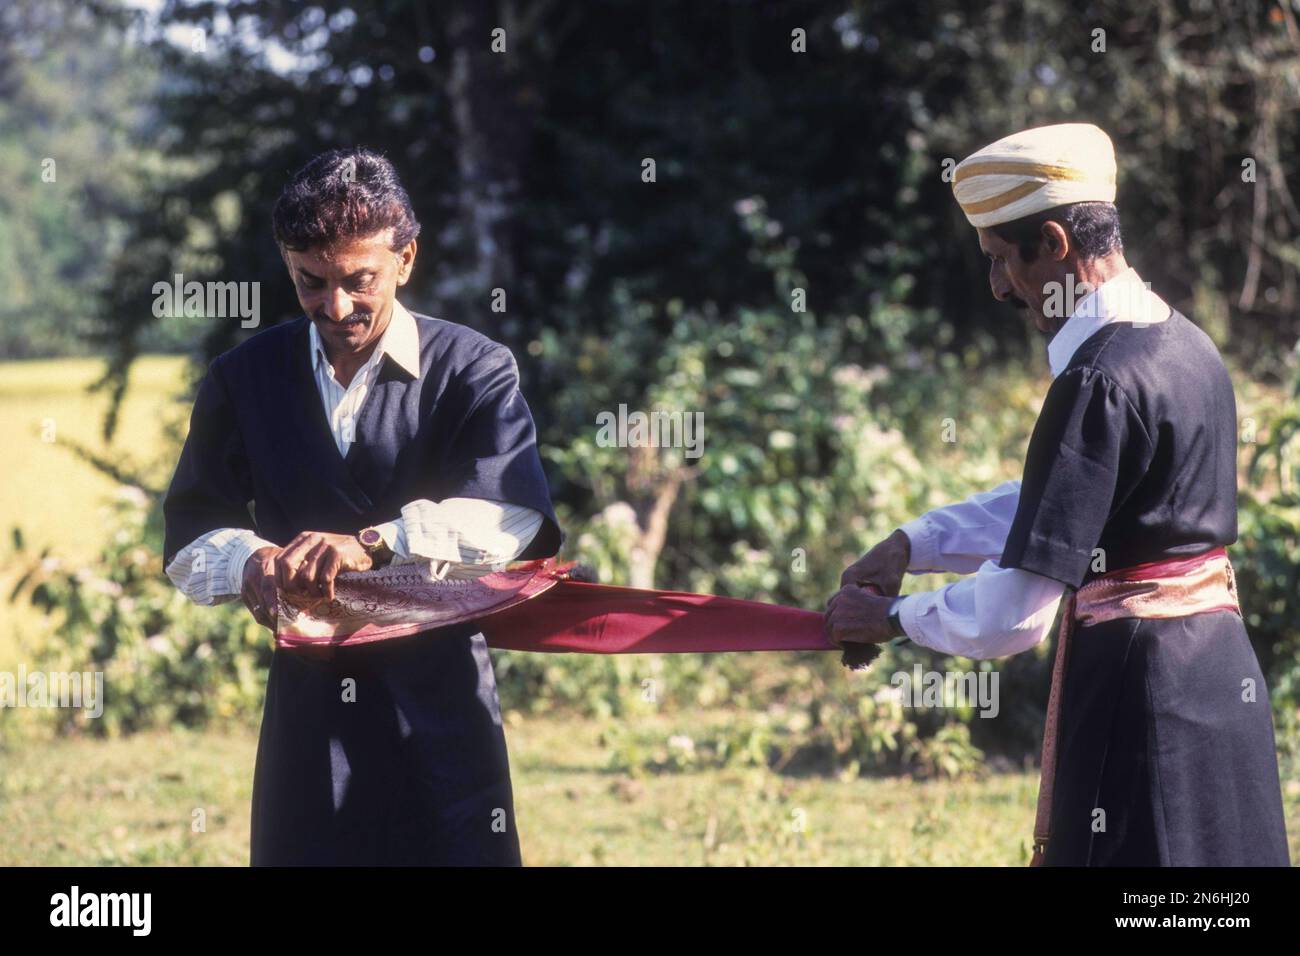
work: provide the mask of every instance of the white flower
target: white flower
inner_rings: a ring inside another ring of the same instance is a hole
[[[148,504],[148,497],[142,490],[137,487],[128,485],[120,485],[115,493],[116,500],[128,503],[140,507],[146,507]]]
[[[883,703],[897,703],[901,704],[903,700],[903,689],[900,685],[891,684],[882,686],[873,694],[873,698],[876,702]]]
[[[172,648],[172,641],[167,636],[160,634],[156,634],[145,639],[145,645],[151,651],[157,654],[167,654]]]
[[[796,437],[792,432],[785,430],[775,430],[769,434],[769,446],[776,450],[787,450],[795,447],[796,443]]]
[[[78,573],[78,579],[87,590],[114,597],[120,596],[123,590],[121,585],[113,581],[86,573]]]
[[[629,504],[622,501],[617,501],[605,507],[596,518],[611,527],[630,526],[635,528],[638,524],[635,509]]]

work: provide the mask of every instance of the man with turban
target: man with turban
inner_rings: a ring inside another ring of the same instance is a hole
[[[1034,863],[1053,865],[1289,865],[1269,695],[1241,617],[1226,547],[1236,539],[1236,408],[1229,374],[1208,335],[1150,291],[1125,260],[1116,206],[1116,162],[1108,135],[1091,124],[1062,124],[1018,132],[975,152],[954,169],[954,193],[989,261],[993,297],[1024,310],[1045,335],[1052,382],[1028,446],[1023,476],[903,525],[846,570],[827,613],[827,632],[833,641],[878,643],[900,635],[942,653],[987,660],[1036,647],[1062,612],[1044,739]],[[939,590],[897,597],[904,573],[951,572],[969,576]]]

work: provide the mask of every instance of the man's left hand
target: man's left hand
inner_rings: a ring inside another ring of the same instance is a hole
[[[851,584],[844,587],[829,599],[825,616],[825,635],[834,646],[842,648],[844,642],[876,644],[889,641],[893,636],[888,620],[889,609],[895,597],[885,596],[855,584]]]
[[[373,560],[356,537],[344,534],[310,531],[300,533],[281,552],[275,561],[277,587],[286,601],[297,607],[308,610],[320,603],[334,600],[334,579],[341,571],[364,571],[373,568]]]

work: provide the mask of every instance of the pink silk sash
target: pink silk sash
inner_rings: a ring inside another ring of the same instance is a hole
[[[1233,569],[1223,546],[1188,558],[1173,558],[1112,570],[1093,579],[1064,599],[1053,666],[1040,763],[1040,786],[1035,819],[1031,866],[1043,866],[1049,839],[1065,678],[1069,650],[1078,628],[1125,618],[1167,619],[1228,610],[1241,614]]]
[[[342,574],[335,580],[335,599],[306,613],[281,601],[276,640],[280,648],[349,646],[410,635],[434,628],[475,620],[490,646],[509,650],[608,654],[753,651],[837,650],[823,635],[823,615],[818,612],[709,595],[617,587],[567,580],[568,567],[547,559],[466,581],[435,581],[428,564],[395,566],[368,572]]]

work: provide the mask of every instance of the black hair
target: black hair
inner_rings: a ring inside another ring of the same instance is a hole
[[[991,231],[1004,241],[1017,244],[1022,261],[1031,262],[1036,259],[1042,238],[1041,226],[1048,221],[1056,221],[1066,231],[1080,257],[1085,260],[1100,258],[1123,249],[1120,222],[1117,208],[1110,202],[1080,202],[1055,207],[1033,215],[990,227]]]
[[[393,251],[401,250],[420,233],[420,223],[416,220],[408,195],[391,163],[383,156],[362,146],[330,150],[316,156],[295,173],[278,198],[272,216],[274,237],[281,247],[296,251],[330,246],[342,241],[364,237],[389,228],[393,229]]]

